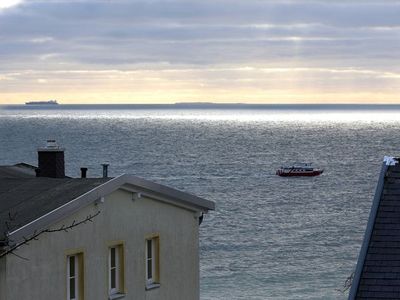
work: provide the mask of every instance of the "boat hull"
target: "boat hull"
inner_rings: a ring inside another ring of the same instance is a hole
[[[291,177],[300,176],[311,177],[321,175],[323,172],[323,170],[318,170],[301,172],[299,171],[286,172],[279,170],[276,173],[276,175],[283,177]]]

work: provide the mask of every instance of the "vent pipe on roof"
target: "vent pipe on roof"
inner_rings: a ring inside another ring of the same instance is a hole
[[[64,178],[65,176],[64,149],[58,146],[55,140],[48,140],[45,147],[38,148],[38,171],[36,171],[36,176],[39,177]]]
[[[108,168],[109,164],[105,163],[102,164],[103,168],[103,178],[107,178],[108,176]]]
[[[84,167],[82,167],[81,169],[80,167],[81,173],[81,178],[86,178],[87,176],[87,172],[88,168]]]

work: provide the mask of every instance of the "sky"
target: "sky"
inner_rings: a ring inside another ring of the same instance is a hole
[[[173,103],[177,102],[306,103],[400,103],[400,0],[313,0],[129,0],[0,0],[0,104],[17,104],[32,100],[57,99],[59,103]]]

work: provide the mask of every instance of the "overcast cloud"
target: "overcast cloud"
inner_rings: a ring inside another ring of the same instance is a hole
[[[168,101],[205,100],[230,101],[220,96],[230,91],[234,94],[244,91],[249,94],[230,100],[257,101],[273,101],[268,95],[291,94],[290,99],[296,101],[296,93],[341,94],[337,99],[343,103],[345,95],[363,94],[376,95],[376,101],[397,101],[400,90],[400,67],[398,60],[400,49],[400,1],[305,1],[203,0],[167,1],[156,0],[136,1],[120,0],[98,1],[94,0],[64,1],[49,0],[43,1],[27,0],[13,6],[0,8],[0,102],[22,102],[27,95],[47,95],[72,92],[86,95],[105,92],[111,101],[133,101],[167,101],[166,96],[175,98]]]

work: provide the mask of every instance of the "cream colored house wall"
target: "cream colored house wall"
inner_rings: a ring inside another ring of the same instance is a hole
[[[120,189],[106,197],[104,203],[87,207],[53,226],[54,228],[84,219],[88,214],[94,214],[99,208],[101,212],[91,223],[84,224],[67,232],[60,232],[42,235],[38,241],[33,241],[19,249],[17,254],[30,260],[26,261],[14,256],[7,256],[7,286],[19,287],[8,290],[7,298],[0,294],[0,300],[18,300],[27,299],[56,300],[66,299],[66,255],[75,252],[84,252],[85,300],[93,300],[108,299],[108,246],[117,241],[124,242],[125,260],[125,289],[126,295],[123,299],[131,300],[147,299],[184,300],[199,299],[199,272],[198,221],[193,212],[176,206],[149,199],[143,197],[132,202],[132,193]],[[160,287],[146,291],[145,286],[145,237],[154,233],[159,234],[160,246]]]

